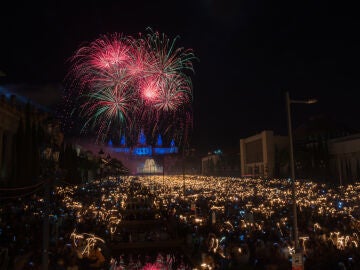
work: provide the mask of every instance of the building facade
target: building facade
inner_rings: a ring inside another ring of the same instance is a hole
[[[328,142],[330,161],[329,161],[332,174],[334,178],[333,181],[337,182],[340,185],[344,185],[356,182],[360,180],[360,133],[352,135],[330,140]]]
[[[40,164],[41,152],[45,146],[45,141],[47,137],[48,130],[51,129],[51,140],[61,144],[63,137],[59,129],[54,128],[55,126],[49,113],[39,108],[34,104],[22,97],[19,97],[0,89],[0,174],[0,186],[23,186],[30,185],[36,182],[41,172]]]
[[[333,161],[334,158],[340,150],[334,150],[340,148],[339,144],[334,142],[346,141],[350,140],[352,134],[356,134],[358,131],[325,115],[317,115],[310,118],[300,126],[294,130],[294,149],[295,169],[296,177],[303,179],[310,179],[325,182],[331,182],[335,184],[339,183],[338,179],[336,179],[338,175],[335,169],[338,164]],[[332,145],[333,150],[330,150],[330,145]]]
[[[8,99],[5,95],[1,95],[0,102],[0,181],[3,182],[9,178],[14,160],[14,146],[15,136],[18,129],[19,122],[21,114],[17,107],[15,103],[16,99],[15,96],[10,96]]]
[[[265,130],[258,134],[246,138],[240,139],[240,152],[241,176],[244,177],[248,176],[255,177],[262,177],[266,178],[275,177],[279,177],[285,169],[277,158],[280,152],[288,148],[289,141],[287,136],[275,136],[273,131]]]
[[[213,153],[206,156],[201,159],[202,165],[201,167],[202,171],[202,175],[212,175],[217,172],[216,171],[217,166],[220,160],[220,155],[218,154]]]
[[[120,140],[120,144],[114,144],[111,139],[106,144],[100,143],[94,143],[91,139],[89,140],[80,139],[72,142],[79,151],[89,150],[93,153],[98,153],[103,150],[105,156],[109,155],[110,157],[121,161],[128,170],[130,174],[161,174],[170,172],[174,166],[174,163],[178,160],[182,161],[179,152],[179,148],[175,145],[175,141],[172,139],[169,146],[165,146],[160,134],[158,135],[155,146],[147,143],[146,135],[142,129],[139,134],[137,144],[132,146],[128,146],[124,134]]]

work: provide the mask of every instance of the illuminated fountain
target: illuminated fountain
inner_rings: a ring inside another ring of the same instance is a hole
[[[140,173],[149,174],[153,174],[162,173],[163,172],[163,168],[162,166],[158,166],[153,158],[150,158],[146,159],[143,167],[138,167],[137,172]]]

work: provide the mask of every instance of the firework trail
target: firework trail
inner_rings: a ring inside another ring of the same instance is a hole
[[[108,36],[104,35],[87,45],[80,47],[70,59],[70,70],[66,78],[68,93],[66,102],[73,101],[73,109],[69,111],[72,116],[76,115],[83,120],[82,132],[97,131],[98,139],[105,139],[116,130],[120,133],[135,138],[140,129],[144,128],[153,135],[160,133],[176,138],[178,142],[184,139],[191,125],[192,86],[190,77],[187,73],[194,73],[192,61],[196,59],[192,51],[174,47],[178,38],[171,40],[165,35],[148,29],[148,33],[137,38],[116,33]]]

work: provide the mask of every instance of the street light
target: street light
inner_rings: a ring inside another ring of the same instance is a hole
[[[292,125],[291,120],[291,109],[290,107],[291,103],[298,104],[313,104],[317,102],[317,100],[315,99],[303,100],[294,100],[290,99],[289,92],[286,92],[286,100],[287,114],[288,126],[288,130],[290,149],[290,166],[291,170],[292,188],[292,193],[293,215],[293,224],[295,247],[296,252],[300,252],[299,239],[298,233],[297,218],[296,193],[295,178],[294,154],[293,147]]]
[[[182,162],[182,166],[183,182],[183,194],[184,200],[186,196],[186,192],[185,179],[185,164],[184,151],[185,151],[183,148]]]
[[[105,164],[106,166],[105,168],[107,180],[111,179],[110,178],[111,170],[112,163],[111,162],[112,158],[111,158],[110,154],[107,154],[107,156],[105,160]]]
[[[100,185],[101,187],[103,172],[104,165],[103,161],[103,157],[105,153],[104,152],[101,148],[100,151],[98,153],[100,161]]]
[[[50,208],[50,191],[53,179],[48,179],[51,177],[49,173],[50,169],[50,165],[55,165],[55,175],[57,170],[57,163],[59,159],[59,151],[55,151],[50,147],[48,147],[44,150],[43,155],[48,164],[46,165],[49,166],[45,168],[45,176],[46,178],[44,182],[44,208],[43,231],[43,242],[42,265],[42,269],[47,270],[49,263],[49,258],[48,254],[49,250],[49,238],[50,230],[49,226],[50,220],[49,222]]]
[[[162,175],[163,189],[164,190],[165,190],[164,181],[165,183],[164,179],[165,173],[165,154],[163,157],[163,166],[162,170],[163,168]]]

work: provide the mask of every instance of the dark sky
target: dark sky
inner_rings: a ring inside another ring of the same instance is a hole
[[[128,1],[90,1],[47,1],[47,4],[28,1],[24,3],[9,1],[6,8],[2,7],[0,11],[1,32],[0,69],[8,76],[0,78],[2,86],[16,83],[49,84],[61,84],[68,69],[66,61],[82,43],[91,41],[103,34],[116,32],[132,35],[145,31],[148,26],[171,37],[180,36],[177,45],[192,48],[200,61],[195,63],[194,88],[194,128],[191,144],[197,148],[212,150],[219,147],[238,146],[240,137],[248,136],[265,129],[272,129],[281,134],[286,132],[285,91],[289,91],[293,99],[317,98],[319,102],[313,105],[293,105],[294,125],[300,124],[313,114],[326,114],[355,127],[360,127],[359,60],[360,39],[359,34],[360,21],[356,7],[342,1],[280,1],[236,0]],[[25,94],[39,96],[34,87],[30,87]],[[41,98],[49,94],[49,87],[45,86]]]

